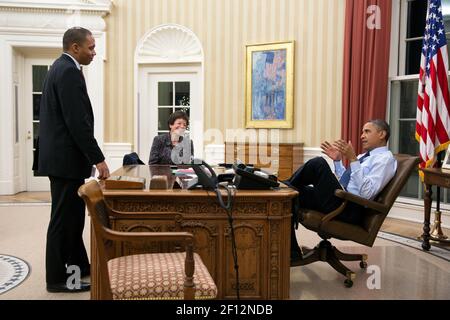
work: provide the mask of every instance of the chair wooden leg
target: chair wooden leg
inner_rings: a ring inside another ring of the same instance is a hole
[[[294,264],[291,263],[291,266],[302,266],[318,261],[322,261],[326,262],[334,269],[347,278],[344,283],[347,288],[351,287],[355,278],[355,273],[346,267],[341,261],[360,261],[360,267],[363,268],[368,267],[366,262],[367,258],[367,254],[350,254],[344,253],[340,251],[335,247],[327,240],[323,240],[313,249],[311,249],[304,247],[301,248],[303,254],[302,256],[303,258],[299,260]]]
[[[347,272],[353,272],[349,269],[337,259],[334,255],[330,255],[327,260],[326,262],[331,265],[334,269],[340,273],[345,276],[347,276]]]
[[[330,242],[323,240],[313,249],[307,248],[308,247],[303,247],[301,248],[302,252],[302,259],[299,260],[294,263],[291,263],[291,267],[294,266],[302,266],[318,261],[327,261],[328,251],[331,246]]]
[[[317,261],[320,261],[320,250],[316,250],[318,249],[316,248],[311,250],[307,252],[309,253],[303,254],[303,255],[302,259],[299,261],[299,265],[303,266]]]
[[[339,250],[335,247],[333,245],[332,250],[334,254],[337,258],[338,259],[342,261],[366,261],[367,259],[367,255],[365,254],[350,254],[344,253]]]
[[[349,288],[353,286],[353,281],[355,278],[355,273],[349,269],[343,264],[340,261],[335,254],[334,251],[329,251],[329,256],[328,254],[327,261],[330,266],[331,266],[337,271],[346,277],[346,279],[344,283],[347,288]]]
[[[302,253],[303,257],[304,256],[309,253],[309,252],[314,251],[314,248],[309,248],[305,246],[301,246],[300,249]]]

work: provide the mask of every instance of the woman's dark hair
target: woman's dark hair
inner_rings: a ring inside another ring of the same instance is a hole
[[[186,126],[189,126],[189,118],[185,112],[183,111],[175,111],[175,112],[171,114],[168,120],[169,129],[170,129],[170,125],[173,125],[177,119],[184,119],[186,122]]]

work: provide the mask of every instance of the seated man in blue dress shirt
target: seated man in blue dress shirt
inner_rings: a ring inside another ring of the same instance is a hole
[[[335,169],[333,174],[325,158],[317,157],[307,162],[294,173],[285,183],[299,191],[298,201],[295,207],[316,210],[324,213],[328,213],[336,209],[342,204],[343,200],[335,195],[335,189],[343,189],[351,193],[367,199],[373,200],[392,178],[397,170],[397,163],[392,153],[388,150],[387,145],[390,134],[389,125],[383,120],[371,120],[364,125],[361,136],[362,146],[365,152],[357,157],[350,141],[339,140],[333,143],[325,142],[321,144],[322,152],[333,160]],[[362,206],[349,202],[344,210],[336,219],[359,225],[362,221]],[[294,226],[298,226],[297,209],[295,208],[291,232],[291,257],[295,259],[301,254],[295,235]],[[349,160],[349,168],[345,168],[342,162],[344,158]]]

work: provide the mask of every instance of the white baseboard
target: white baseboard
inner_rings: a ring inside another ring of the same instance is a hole
[[[103,151],[108,165],[111,173],[112,172],[118,169],[122,166],[123,160],[124,155],[133,152],[132,148],[132,144],[128,143],[104,143],[103,147]],[[145,163],[145,159],[141,159]]]
[[[225,163],[225,144],[210,144],[205,147],[205,161],[212,164]],[[318,156],[323,156],[320,148],[303,148],[303,162],[306,162],[311,159]],[[329,160],[330,165],[333,163],[331,159],[324,157],[327,161]]]
[[[225,144],[210,144],[205,147],[205,162],[212,164],[225,163]],[[303,161],[306,162],[311,159],[315,157],[323,155],[320,148],[303,148]],[[329,160],[331,166],[332,160],[325,157],[325,159]]]
[[[0,181],[0,195],[13,195],[16,193],[14,187],[14,182],[11,180],[3,180],[5,181]]]
[[[417,203],[418,204],[405,203],[402,199],[396,201],[388,215],[388,217],[422,224],[424,221],[424,205]],[[441,208],[441,227],[446,228],[450,228],[450,211]],[[434,225],[435,213],[436,209],[434,206],[431,211],[430,224],[430,229]]]
[[[305,148],[307,147],[303,148],[303,157],[304,163],[316,157],[321,156],[323,155],[320,148]]]
[[[321,148],[304,148],[303,151],[303,157],[304,163],[316,157],[323,157],[327,162],[332,170],[334,171],[334,166],[333,162],[329,157],[324,155],[322,152]]]

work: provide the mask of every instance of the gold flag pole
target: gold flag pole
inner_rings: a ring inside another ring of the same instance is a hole
[[[445,240],[448,238],[445,234],[444,236],[441,226],[441,212],[440,210],[436,210],[435,213],[435,218],[434,223],[431,234],[430,235],[430,239],[436,241],[440,241]]]
[[[444,235],[441,227],[441,223],[440,198],[440,189],[441,188],[437,187],[437,192],[435,217],[434,224],[432,228],[432,231],[430,235],[430,240],[435,241],[443,242],[447,242],[446,239],[449,238],[445,235]],[[437,164],[439,168],[442,168],[442,153],[444,152],[439,152],[437,156]]]

